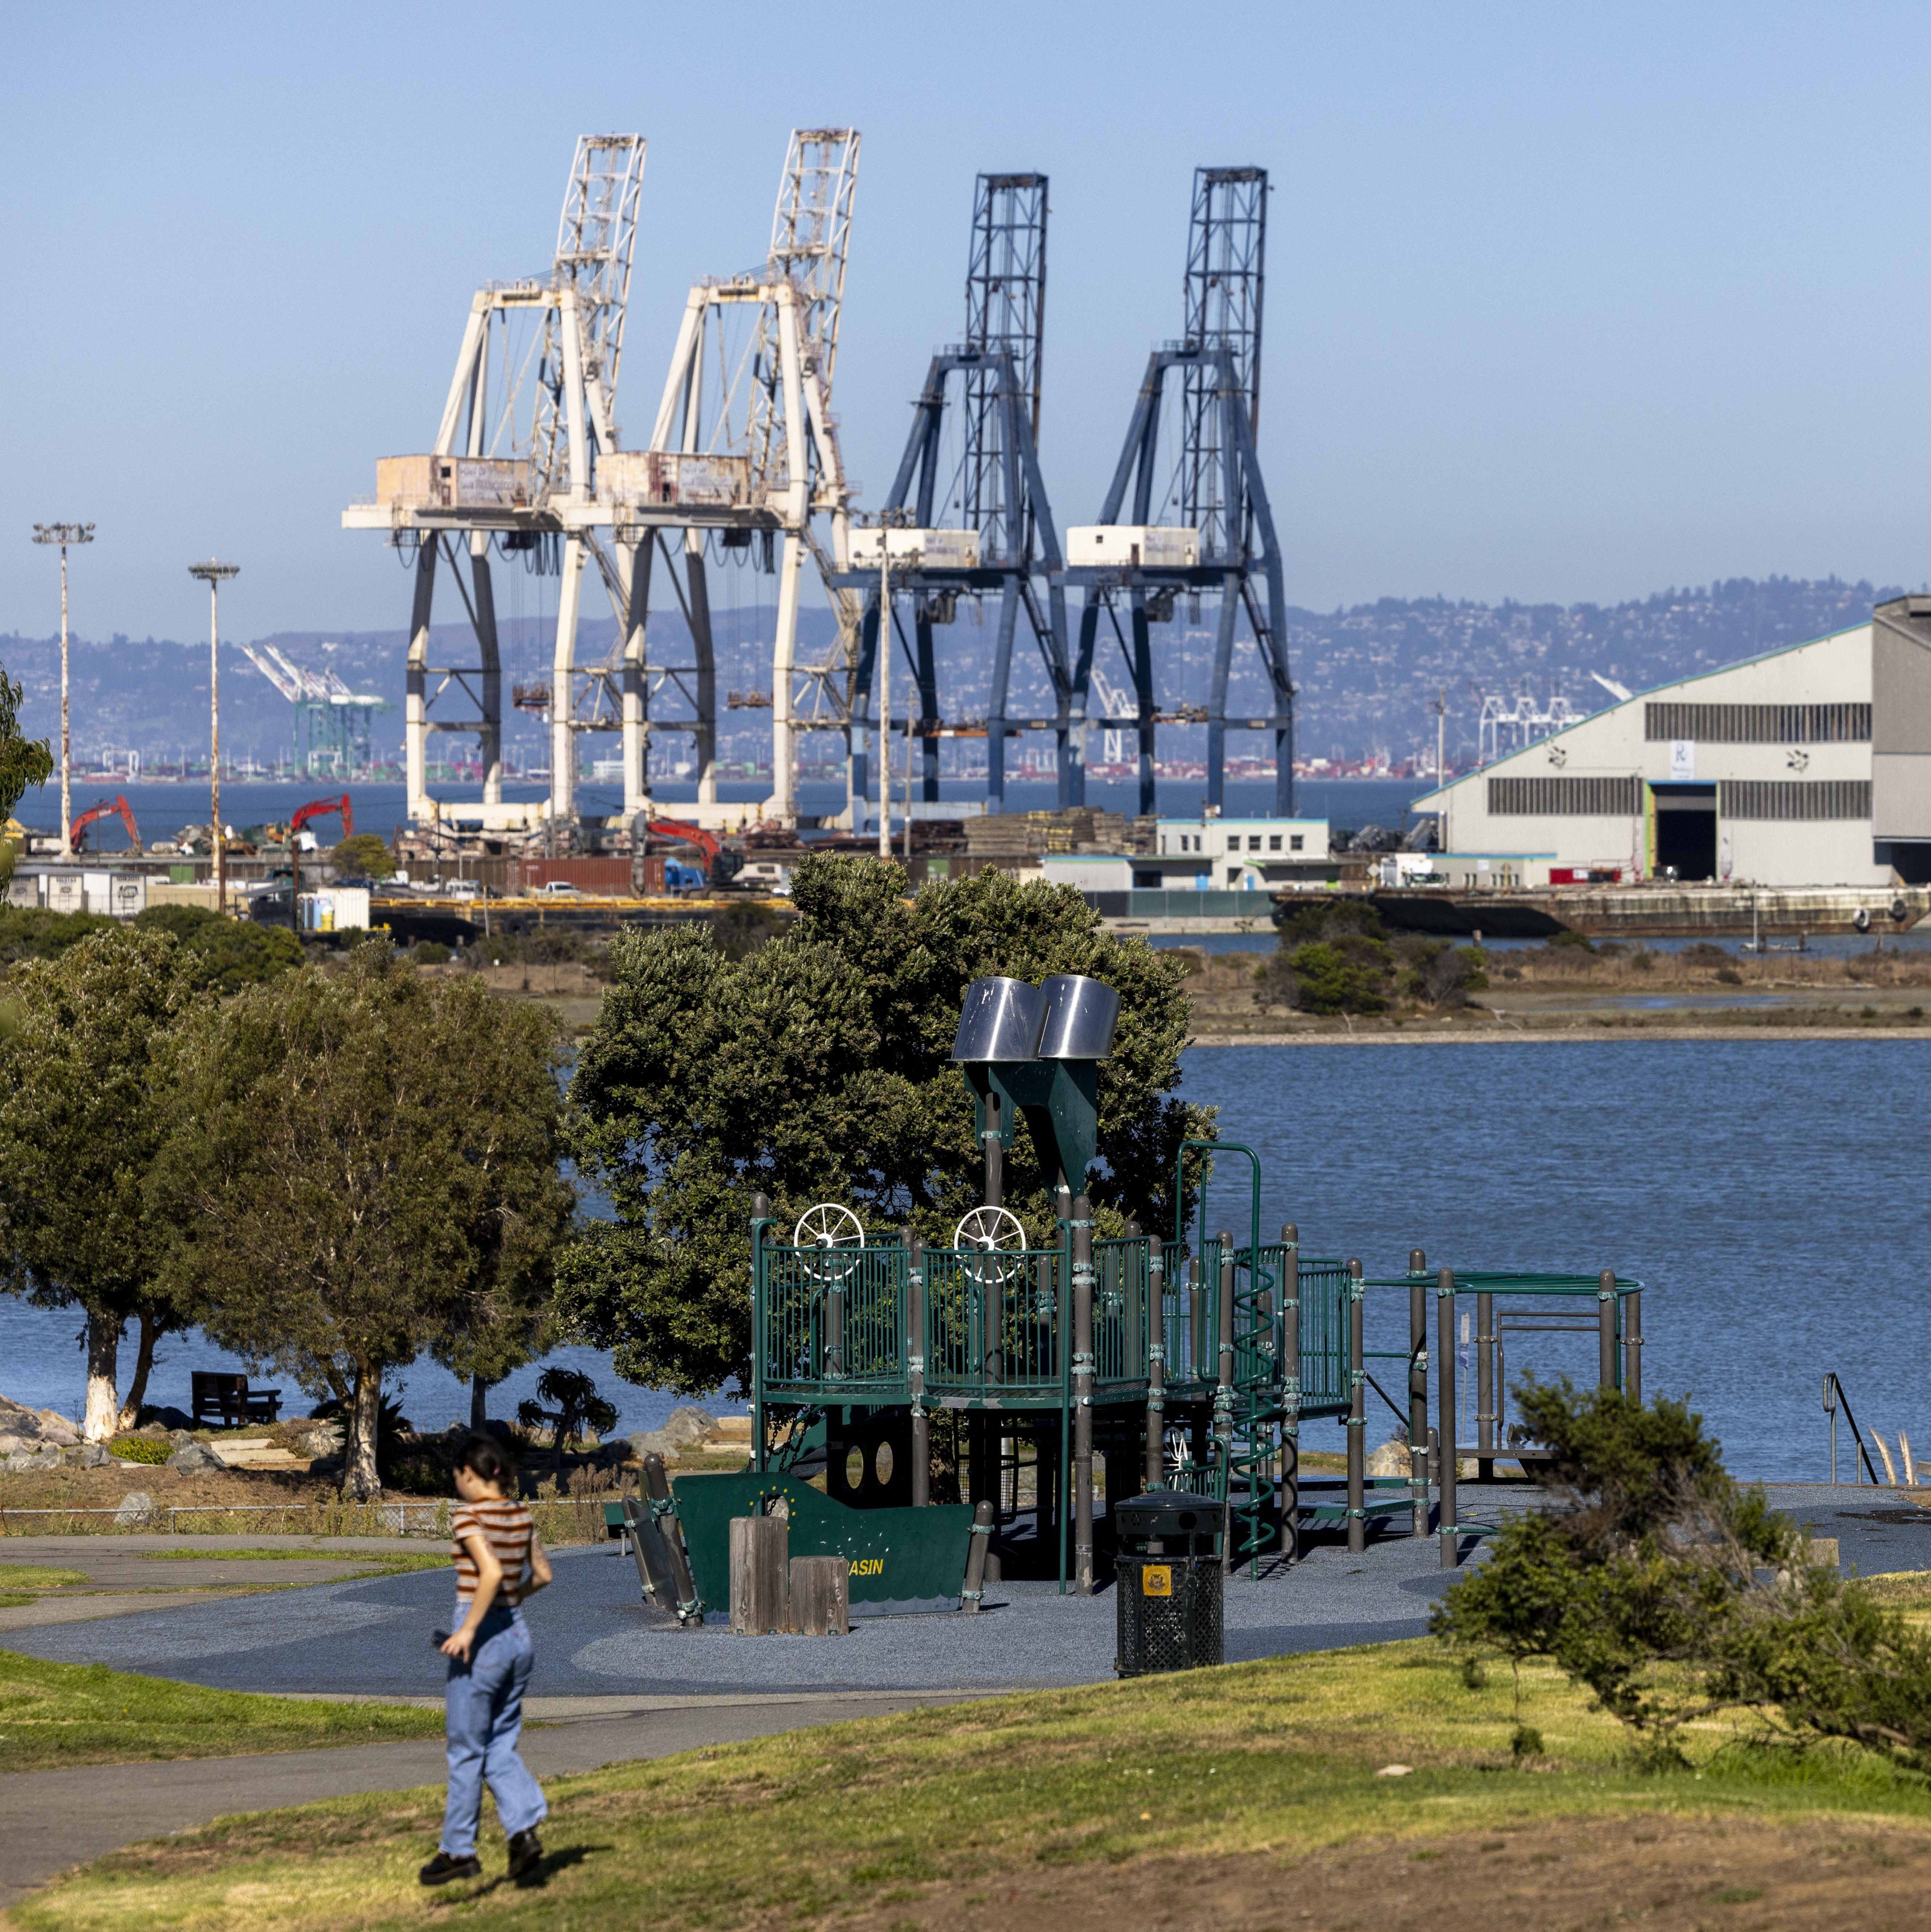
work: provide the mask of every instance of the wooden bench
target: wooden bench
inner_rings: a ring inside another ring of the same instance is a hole
[[[277,1421],[281,1390],[250,1388],[246,1374],[195,1371],[191,1373],[193,1419],[196,1424],[217,1421],[226,1427]]]

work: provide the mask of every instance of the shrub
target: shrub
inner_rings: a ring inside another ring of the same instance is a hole
[[[1800,1746],[1841,1740],[1880,1750],[1912,1772],[1931,1772],[1931,1635],[1916,1630],[1831,1564],[1810,1563],[1795,1526],[1730,1479],[1698,1415],[1667,1399],[1645,1407],[1612,1390],[1580,1396],[1566,1381],[1552,1388],[1525,1383],[1517,1393],[1526,1439],[1543,1442],[1554,1454],[1539,1478],[1555,1494],[1555,1508],[1512,1518],[1496,1538],[1491,1560],[1460,1580],[1432,1613],[1432,1626],[1450,1642],[1522,1660],[1546,1656],[1631,1729],[1653,1762],[1679,1762],[1684,1725],[1727,1708],[1753,1712],[1772,1738]]]
[[[366,876],[379,880],[389,877],[397,869],[386,843],[376,834],[366,832],[340,841],[331,851],[328,861],[337,878]]]
[[[1318,942],[1297,946],[1285,962],[1297,983],[1297,1004],[1305,1011],[1321,1015],[1376,1014],[1387,1010],[1387,950],[1374,941],[1358,940],[1335,944]]]
[[[124,1462],[144,1465],[165,1465],[175,1448],[168,1439],[142,1436],[129,1436],[112,1440],[106,1445],[109,1455]]]
[[[408,956],[413,963],[418,964],[438,965],[448,963],[453,956],[451,948],[443,943],[426,940],[418,941],[409,949]]]
[[[1405,994],[1441,1010],[1465,1006],[1469,992],[1488,987],[1485,955],[1477,947],[1452,947],[1447,941],[1406,934],[1396,943],[1396,952],[1404,964],[1400,988]]]

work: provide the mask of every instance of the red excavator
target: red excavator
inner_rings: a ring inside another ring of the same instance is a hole
[[[697,824],[653,814],[646,824],[646,851],[652,842],[695,846],[706,862],[700,875],[697,868],[679,866],[673,860],[666,866],[666,884],[672,891],[700,890],[706,885],[726,885],[743,868],[742,854],[727,849],[716,835]]]
[[[141,850],[141,841],[134,814],[124,795],[118,794],[112,802],[100,800],[78,815],[70,826],[70,847],[76,853],[85,850],[85,831],[88,826],[104,818],[118,815],[125,826],[130,840],[130,850],[138,854]]]
[[[292,816],[287,837],[287,848],[290,864],[290,926],[298,935],[300,932],[300,833],[312,820],[339,813],[344,840],[354,836],[352,797],[346,794],[337,797],[313,800],[298,808]]]
[[[288,836],[292,848],[301,830],[314,819],[340,813],[344,840],[355,836],[351,796],[345,793],[338,798],[327,798],[313,801],[300,806],[292,815]]]

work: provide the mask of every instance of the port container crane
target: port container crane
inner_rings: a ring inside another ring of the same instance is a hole
[[[1224,804],[1225,740],[1228,729],[1271,731],[1275,742],[1276,813],[1293,814],[1294,689],[1289,672],[1282,560],[1258,456],[1267,178],[1265,169],[1244,166],[1196,170],[1186,276],[1184,337],[1151,352],[1117,468],[1095,524],[1067,531],[1066,580],[1085,590],[1074,674],[1075,712],[1084,715],[1102,617],[1120,648],[1134,688],[1134,715],[1098,720],[1108,728],[1132,729],[1138,740],[1139,812],[1157,810],[1154,763],[1157,724],[1179,715],[1159,710],[1151,626],[1168,622],[1182,592],[1192,608],[1204,591],[1219,590],[1219,604],[1207,705],[1207,806],[1215,811]],[[1270,706],[1264,716],[1228,718],[1227,707],[1233,652],[1243,610],[1267,683]],[[1162,416],[1177,414],[1172,467],[1159,469]],[[1074,766],[1079,803],[1084,801],[1084,772]]]
[[[854,532],[850,568],[837,582],[865,596],[849,730],[852,829],[859,830],[865,807],[870,694],[881,635],[880,547],[889,542],[892,635],[898,594],[909,599],[913,621],[910,661],[917,701],[909,734],[921,744],[921,794],[927,803],[939,799],[939,737],[972,734],[972,724],[941,721],[934,629],[953,622],[959,596],[998,596],[997,625],[984,730],[988,748],[988,811],[1003,808],[1005,739],[1029,728],[1055,733],[1061,806],[1073,802],[1079,747],[1072,729],[1072,689],[1059,538],[1038,458],[1049,186],[1043,173],[981,173],[976,186],[963,339],[933,356],[879,528]],[[1014,647],[1022,614],[1038,652],[1054,709],[1049,718],[1008,717]],[[889,760],[882,740],[879,756],[881,788]]]

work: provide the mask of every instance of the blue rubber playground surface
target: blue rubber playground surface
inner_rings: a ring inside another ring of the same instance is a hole
[[[844,1638],[733,1637],[722,1614],[690,1630],[640,1601],[634,1564],[614,1546],[556,1552],[556,1583],[528,1606],[537,1656],[532,1695],[659,1696],[856,1690],[970,1690],[1079,1684],[1112,1678],[1116,1610],[1111,1590],[1084,1600],[1038,1582],[990,1586],[983,1612],[862,1619]],[[437,1696],[444,1676],[430,1634],[449,1625],[451,1580],[445,1572],[422,1572],[400,1577],[316,1586],[10,1633],[6,1647],[46,1659],[111,1666],[223,1688],[257,1691]],[[1230,1662],[1423,1635],[1431,1604],[1454,1579],[1441,1569],[1437,1540],[1383,1534],[1358,1556],[1331,1544],[1315,1546],[1296,1565],[1256,1580],[1237,1575],[1227,1586],[1225,1655]],[[1865,1574],[1931,1568],[1931,1514],[1888,1491],[1817,1487],[1769,1491],[1815,1535],[1837,1537],[1843,1564]],[[1528,1500],[1465,1493],[1464,1516],[1492,1520],[1497,1505]]]

